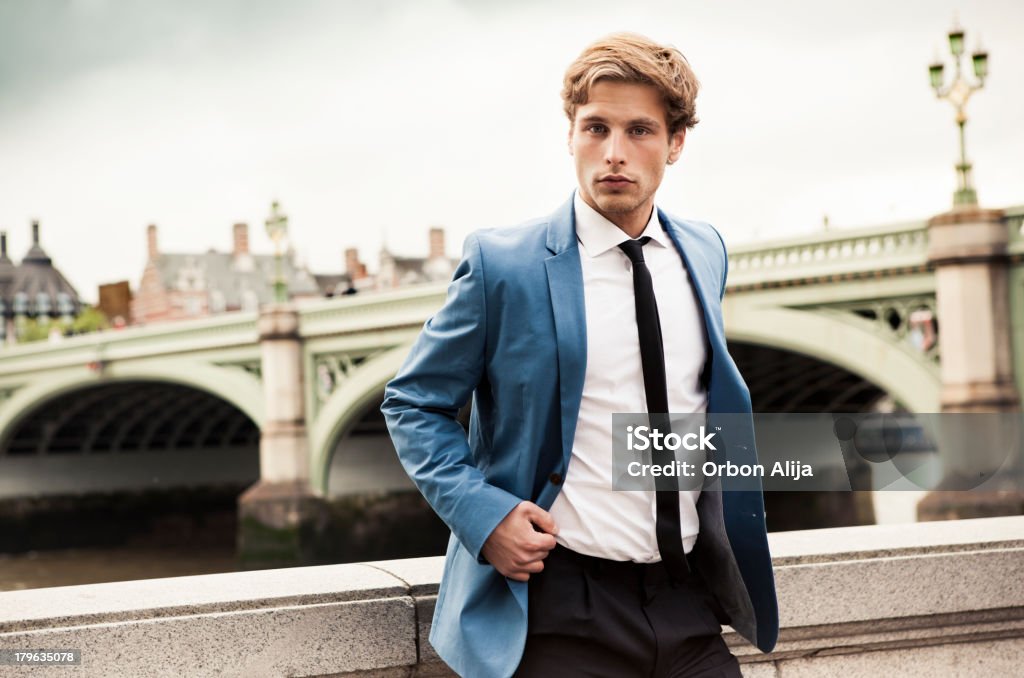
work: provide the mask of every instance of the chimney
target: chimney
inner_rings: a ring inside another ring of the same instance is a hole
[[[158,258],[159,254],[157,236],[157,227],[154,223],[147,226],[147,247],[149,260],[154,260]]]
[[[364,265],[359,262],[358,253],[357,248],[347,248],[345,251],[345,269],[346,273],[353,282],[366,276],[366,270]]]
[[[38,220],[32,220],[32,233],[33,245],[39,245],[39,224]]]
[[[429,259],[445,258],[445,235],[443,227],[432,227],[429,232]]]
[[[7,258],[7,235],[6,231],[2,231],[4,232],[0,232],[0,258]]]
[[[233,225],[233,254],[236,256],[249,254],[248,228],[246,223],[237,223]]]

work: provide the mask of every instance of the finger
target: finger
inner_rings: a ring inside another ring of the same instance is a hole
[[[555,538],[550,535],[542,534],[538,533],[535,538],[524,541],[521,546],[522,552],[529,553],[530,555],[542,558],[547,556],[550,551],[558,544]]]
[[[543,560],[538,560],[525,565],[523,568],[526,572],[533,573],[533,574],[541,572],[544,568],[544,564]]]
[[[509,571],[512,574],[523,574],[536,573],[542,571],[544,568],[544,564],[543,559],[537,558],[539,559],[525,559],[521,561],[514,561]]]
[[[549,555],[549,551],[544,549],[539,549],[535,550],[529,549],[520,549],[513,554],[512,562],[514,566],[521,567],[536,562],[544,560]]]
[[[524,552],[512,559],[512,567],[516,569],[521,569],[527,567],[538,560],[542,560],[542,558],[532,552]]]
[[[546,511],[535,505],[534,505],[528,514],[530,521],[535,525],[539,527],[546,533],[550,535],[556,535],[558,532],[558,528],[552,516]]]
[[[531,542],[531,548],[535,551],[543,551],[544,556],[557,545],[557,541],[554,536],[547,534],[538,534]]]

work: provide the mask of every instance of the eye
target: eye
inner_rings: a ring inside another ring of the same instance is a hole
[[[585,131],[596,134],[603,134],[606,130],[605,126],[601,124],[592,124],[587,127]]]
[[[652,133],[648,128],[638,127],[631,130],[634,136],[643,136],[648,135]]]

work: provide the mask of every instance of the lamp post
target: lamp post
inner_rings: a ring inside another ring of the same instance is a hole
[[[971,56],[976,83],[971,84],[963,74],[964,31],[957,25],[947,34],[956,69],[952,82],[944,86],[942,63],[929,65],[930,82],[938,97],[947,99],[955,106],[961,154],[956,168],[959,180],[952,210],[930,218],[927,228],[927,266],[934,271],[935,306],[933,319],[935,336],[931,350],[941,353],[939,405],[941,413],[1019,413],[1020,400],[1013,359],[1012,288],[1008,251],[1010,230],[1003,210],[979,208],[966,157],[964,135],[966,103],[975,90],[981,89],[988,74],[987,53],[978,48]],[[942,480],[917,505],[918,520],[995,516],[1019,513],[1024,497],[1020,487],[1005,487],[995,475],[1005,467],[998,455],[1012,443],[988,437],[990,430],[998,437],[1000,426],[986,428],[985,435],[965,438],[962,418],[939,417],[934,436],[943,470]],[[912,325],[924,318],[911,318]]]
[[[275,250],[275,264],[274,297],[275,303],[286,303],[288,299],[286,282],[283,275],[282,267],[283,245],[284,241],[287,236],[287,227],[288,219],[286,215],[280,212],[279,202],[273,201],[271,208],[271,213],[265,222],[267,232],[274,244]]]
[[[944,64],[937,60],[929,66],[930,83],[938,98],[950,101],[956,109],[956,120],[959,130],[960,161],[955,165],[958,175],[958,188],[954,195],[954,207],[978,205],[977,196],[971,180],[971,165],[966,158],[964,129],[967,119],[965,107],[972,93],[982,88],[987,74],[987,53],[979,49],[971,55],[974,73],[977,78],[977,83],[968,82],[961,65],[964,52],[964,30],[955,24],[948,34],[950,50],[955,60],[955,74],[953,80],[948,85],[944,85]]]

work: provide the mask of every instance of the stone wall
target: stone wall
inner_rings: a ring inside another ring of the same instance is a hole
[[[83,657],[78,667],[33,668],[32,676],[431,676],[450,675],[425,641],[442,566],[441,557],[258,571],[0,593],[0,649],[80,649]],[[1019,676],[1024,655],[1024,516],[960,521],[774,533],[769,536],[776,568],[782,630],[776,651],[764,656],[726,627],[726,639],[741,660],[745,676],[757,678],[947,676]],[[0,666],[0,676],[23,676],[23,667]]]

